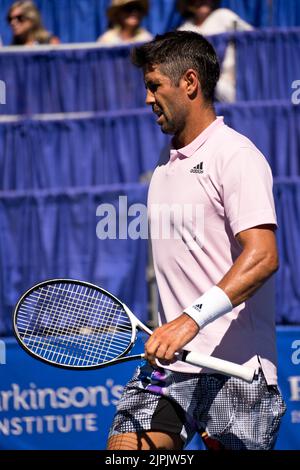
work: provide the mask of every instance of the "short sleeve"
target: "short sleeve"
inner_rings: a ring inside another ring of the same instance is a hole
[[[263,155],[254,149],[248,148],[242,148],[233,155],[223,168],[221,179],[222,192],[225,215],[234,234],[235,235],[244,230],[257,226],[266,224],[277,225],[273,194],[273,181],[270,167]]]

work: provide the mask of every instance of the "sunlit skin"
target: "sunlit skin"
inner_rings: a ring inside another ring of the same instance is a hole
[[[121,27],[121,31],[120,34],[123,39],[128,39],[133,38],[135,34],[140,25],[143,15],[140,9],[133,7],[131,10],[121,9],[119,15],[119,23]]]
[[[26,19],[22,22],[15,18],[23,14],[23,11],[21,7],[16,7],[11,11],[10,15],[12,19],[10,23],[11,28],[14,36],[19,36],[29,34],[32,28],[32,22],[30,19]]]
[[[202,0],[195,0],[190,4],[189,9],[193,16],[193,23],[197,26],[201,26],[203,23],[208,17],[212,12],[213,10],[212,4],[208,1],[206,2]]]
[[[212,107],[208,107],[202,97],[200,84],[196,72],[192,69],[188,69],[180,80],[179,85],[175,86],[169,77],[165,75],[158,66],[150,66],[144,72],[144,80],[147,93],[146,98],[146,104],[152,107],[153,112],[157,115],[157,121],[163,133],[174,135],[173,144],[177,149],[185,146],[192,141],[207,127],[215,120],[216,116]]]
[[[195,25],[199,26],[203,24],[204,22],[208,17],[211,14],[212,10],[209,6],[205,5],[194,10],[194,21]]]
[[[109,439],[107,447],[108,450],[175,450],[173,449],[180,450],[183,448],[183,442],[178,434],[160,432],[158,431],[151,431],[147,432],[133,433],[126,433],[113,436]]]
[[[19,38],[20,44],[29,46],[34,45],[36,41],[34,33],[34,24],[32,20],[28,19],[24,16],[24,18],[21,22],[17,17],[23,15],[23,11],[21,7],[15,7],[10,13],[11,20],[10,25],[14,37]],[[50,44],[59,44],[60,40],[56,37],[52,36],[49,41]]]

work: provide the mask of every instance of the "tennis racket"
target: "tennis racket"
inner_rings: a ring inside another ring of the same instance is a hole
[[[25,351],[34,357],[52,365],[69,369],[94,369],[126,361],[139,359],[143,358],[144,354],[128,355],[134,345],[139,330],[151,335],[152,331],[139,320],[135,316],[122,302],[109,292],[92,284],[75,280],[61,279],[54,279],[45,281],[33,286],[21,296],[14,310],[13,317],[13,324],[14,332],[18,341]],[[253,379],[255,371],[250,368],[209,356],[187,351],[180,351],[176,359],[190,364],[211,369],[219,373],[243,379],[251,383]]]

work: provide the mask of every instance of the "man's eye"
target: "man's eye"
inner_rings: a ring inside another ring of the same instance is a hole
[[[157,84],[149,84],[148,87],[149,90],[153,93],[157,91],[159,85]]]

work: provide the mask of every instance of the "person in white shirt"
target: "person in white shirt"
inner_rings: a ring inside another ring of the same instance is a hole
[[[178,0],[177,7],[182,16],[187,19],[178,29],[182,31],[192,31],[206,36],[236,31],[244,31],[254,29],[251,25],[242,19],[234,12],[225,8],[218,8],[220,0]],[[235,47],[231,42],[227,48],[222,66],[221,76],[216,89],[216,97],[218,101],[227,102],[232,102],[236,101],[236,74]]]
[[[141,27],[141,22],[143,18],[148,12],[148,0],[112,0],[112,3],[107,13],[111,28],[98,38],[98,43],[99,42],[105,45],[113,45],[142,42],[150,41],[153,37],[146,29]]]

